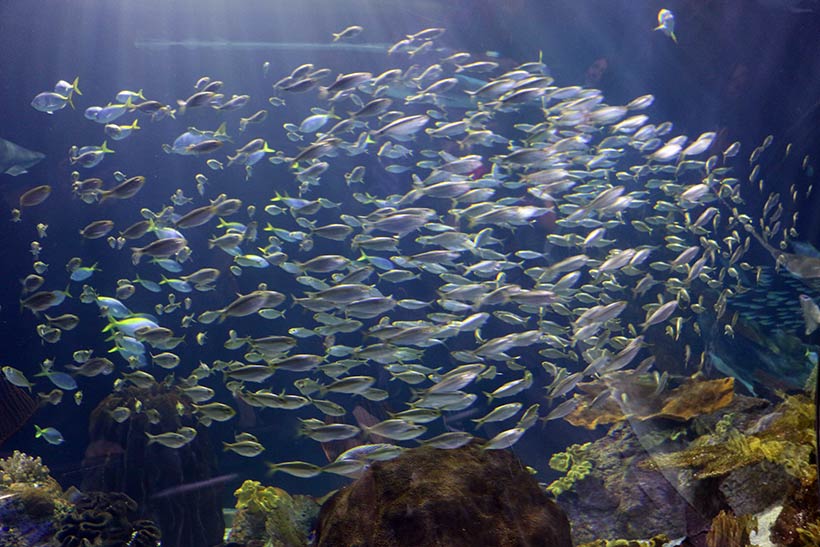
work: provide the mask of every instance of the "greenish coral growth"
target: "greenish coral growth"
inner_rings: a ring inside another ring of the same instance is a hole
[[[799,527],[796,529],[800,539],[800,545],[807,547],[820,547],[820,521],[809,523],[804,527]]]
[[[30,483],[28,484],[43,482],[49,479],[49,469],[42,462],[41,457],[33,457],[16,450],[8,458],[0,459],[0,485],[7,486],[14,483]]]
[[[768,461],[782,466],[786,472],[800,480],[804,484],[809,484],[816,479],[816,469],[812,464],[812,454],[815,450],[814,435],[814,404],[804,395],[787,396],[776,410],[775,417],[767,428],[755,434],[745,434],[731,425],[731,418],[724,417],[712,433],[703,435],[694,441],[690,447],[683,451],[656,456],[651,465],[661,468],[683,467],[696,469],[695,477],[699,479],[721,476],[742,467],[764,461]]]
[[[592,471],[593,466],[590,457],[591,442],[580,445],[577,444],[569,446],[565,452],[557,453],[552,456],[549,462],[549,466],[553,469],[560,472],[565,473],[565,475],[554,481],[546,487],[546,490],[555,497],[569,490],[573,487],[574,483],[583,479]]]
[[[268,513],[274,510],[285,502],[286,493],[279,488],[262,486],[258,481],[246,480],[235,493],[237,501],[236,506],[237,510],[245,509],[254,513]]]
[[[294,547],[307,545],[307,537],[310,527],[308,523],[314,519],[318,509],[299,496],[294,498],[282,489],[271,486],[263,486],[257,481],[246,480],[235,493],[237,514],[231,536],[232,540],[250,543],[250,540],[263,540],[265,545],[271,547],[289,546]]]

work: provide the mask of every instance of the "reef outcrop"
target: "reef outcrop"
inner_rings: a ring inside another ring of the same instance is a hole
[[[571,547],[569,523],[565,514],[547,495],[512,452],[483,450],[476,441],[459,449],[445,450],[423,447],[408,450],[394,460],[374,463],[360,478],[334,495],[324,504],[320,513],[316,544],[320,547],[349,547],[355,545],[365,547],[473,547],[480,545],[499,547]]]

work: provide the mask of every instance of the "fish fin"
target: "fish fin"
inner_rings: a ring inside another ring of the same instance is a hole
[[[76,76],[72,84],[72,91],[78,95],[82,96],[83,94],[80,90],[78,86],[79,78],[79,76]]]
[[[805,318],[806,325],[805,326],[805,335],[807,336],[813,333],[818,327],[818,323],[815,318],[808,314]]]
[[[103,153],[115,153],[115,151],[108,148],[107,144],[107,140],[103,142],[100,148]]]
[[[27,173],[27,171],[25,168],[18,166],[15,165],[6,170],[5,173],[14,176]]]

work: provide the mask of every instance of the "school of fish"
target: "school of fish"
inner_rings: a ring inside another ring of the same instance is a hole
[[[717,151],[714,131],[691,138],[675,131],[671,121],[651,122],[652,95],[640,96],[624,105],[608,105],[599,89],[557,85],[540,59],[505,69],[496,60],[440,49],[444,28],[428,28],[402,38],[384,52],[391,69],[334,74],[330,67],[265,67],[265,73],[282,73],[268,99],[220,92],[226,84],[206,76],[194,83],[189,97],[168,101],[146,100],[143,91],[120,91],[111,105],[87,107],[84,118],[105,126],[102,146],[73,146],[68,157],[77,170],[71,180],[33,186],[22,193],[11,219],[35,227],[32,273],[22,281],[21,309],[38,317],[37,334],[58,357],[45,359],[35,375],[29,362],[1,368],[5,378],[19,387],[38,390],[43,403],[60,404],[66,391],[80,404],[83,380],[110,374],[114,389],[167,382],[192,401],[200,426],[233,419],[237,402],[256,408],[264,422],[276,412],[298,412],[303,435],[321,443],[357,438],[358,445],[324,466],[300,461],[270,463],[271,470],[309,478],[325,471],[354,478],[372,461],[396,457],[410,441],[445,449],[460,447],[480,435],[485,450],[510,448],[534,425],[560,419],[576,409],[576,385],[629,367],[661,383],[668,380],[655,369],[652,339],[677,343],[686,329],[700,337],[698,314],[712,313],[724,336],[732,336],[737,314],[727,313],[731,300],[755,287],[764,266],[744,260],[757,239],[780,265],[789,266],[787,247],[795,236],[797,188],[785,199],[772,192],[757,219],[743,212],[743,191],[765,195],[758,160],[771,152],[772,137],[753,150],[748,166],[740,160],[740,142]],[[196,156],[203,169],[153,211],[139,202],[142,187],[161,184],[149,175],[115,172],[110,180],[83,177],[81,170],[115,162],[151,123],[175,124],[185,131],[161,149],[170,155]],[[46,242],[52,184],[70,184],[76,200],[62,206],[94,208],[100,217],[60,243],[85,248],[95,259],[73,258],[66,267],[49,266]],[[74,79],[36,97],[32,106],[50,114],[75,104],[80,85]],[[391,413],[373,425],[358,424],[349,411],[359,398],[381,402]],[[244,457],[258,457],[266,448],[254,434],[239,432],[224,448]],[[150,442],[177,449],[196,437],[196,428],[150,433]],[[116,267],[123,253],[139,275],[124,270],[116,286],[95,284],[95,272]],[[258,186],[265,198],[250,204],[233,197],[226,179]],[[184,128],[187,111],[212,110],[215,129]],[[117,226],[105,211],[115,202],[133,207],[135,223]],[[100,323],[100,340],[75,340],[70,333],[82,320]],[[175,349],[184,341],[202,346],[201,360],[180,358]],[[316,97],[309,113],[286,107],[295,95]],[[332,35],[333,42],[355,39],[365,30],[355,25]],[[686,346],[692,368],[704,366],[704,348]],[[37,427],[37,436],[57,445],[65,440],[57,430]],[[209,324],[230,326],[227,340],[208,338]],[[118,407],[110,414],[122,423],[144,408]],[[659,17],[659,28],[675,40],[672,12]],[[273,116],[286,122],[276,133],[259,129]],[[218,382],[226,385],[234,400],[214,401]],[[210,267],[207,257],[230,256],[230,267]],[[262,284],[243,281],[255,269],[264,269]],[[223,280],[230,275],[242,291],[232,297]],[[242,333],[261,323],[268,334],[257,338]],[[303,289],[287,294],[277,291],[293,280]],[[206,246],[192,243],[196,232],[209,235]],[[343,203],[324,196],[343,187]],[[472,420],[449,422],[443,418],[466,413]],[[224,114],[241,109],[248,115],[237,120]],[[748,180],[733,173],[751,166]],[[398,181],[388,192],[380,180]],[[266,182],[275,169],[276,189]],[[115,155],[108,142],[121,141]]]

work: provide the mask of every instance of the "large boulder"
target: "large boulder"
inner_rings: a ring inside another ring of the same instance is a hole
[[[317,534],[317,547],[460,547],[571,547],[570,528],[566,515],[545,493],[512,452],[481,449],[477,442],[455,450],[443,450],[426,447],[408,450],[395,460],[374,463],[359,479],[330,498],[321,509]]]

